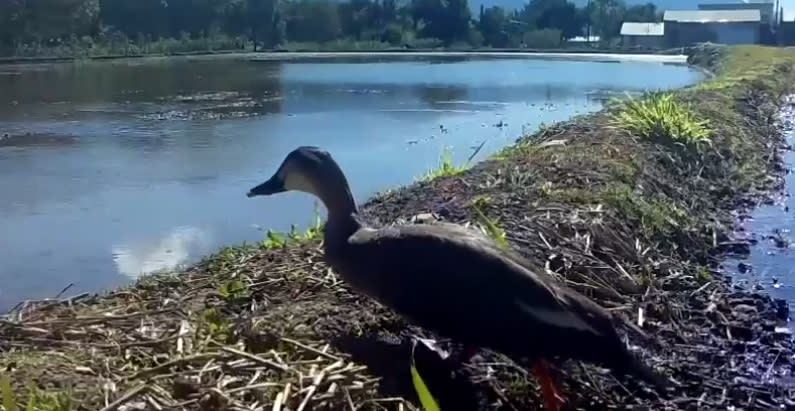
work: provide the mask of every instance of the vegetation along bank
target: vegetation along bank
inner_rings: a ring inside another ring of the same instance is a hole
[[[792,389],[777,380],[789,374],[794,351],[790,339],[774,332],[782,309],[766,295],[731,288],[717,268],[722,253],[748,251],[746,246],[727,237],[734,222],[730,211],[765,200],[784,172],[779,152],[784,148],[779,113],[795,79],[795,53],[780,48],[701,46],[691,50],[691,62],[704,65],[717,76],[701,84],[671,93],[654,93],[527,135],[490,159],[466,169],[446,162],[419,182],[375,197],[361,207],[365,218],[376,225],[429,217],[476,225],[526,256],[540,271],[557,278],[640,326],[655,338],[653,344],[628,337],[646,362],[676,382],[676,388],[664,399],[635,381],[619,380],[599,368],[573,362],[559,363],[564,392],[571,406],[586,409],[646,407],[650,409],[767,409],[775,404],[793,406]],[[322,262],[319,224],[285,235],[271,232],[262,243],[225,248],[185,271],[142,277],[136,284],[101,295],[22,303],[0,323],[0,392],[7,410],[32,404],[33,409],[212,409],[321,410],[417,409],[419,403],[412,387],[409,366],[411,336],[428,336],[370,300],[352,293]],[[444,411],[489,409],[524,410],[540,406],[539,388],[528,372],[498,354],[483,352],[473,363],[458,367],[452,376],[430,366],[421,371]]]
[[[652,4],[628,5],[622,0],[593,0],[582,8],[566,0],[533,0],[516,6],[517,11],[497,6],[479,8],[467,0],[401,2],[394,0],[309,0],[287,1],[263,0],[182,0],[156,1],[104,0],[40,0],[33,2],[9,0],[0,9],[0,56],[14,57],[5,61],[24,60],[31,57],[72,58],[204,53],[266,49],[297,51],[348,51],[361,50],[461,48],[566,48],[568,39],[588,34],[600,37],[605,48],[616,48],[620,42],[619,30],[623,21],[662,22],[662,12]]]

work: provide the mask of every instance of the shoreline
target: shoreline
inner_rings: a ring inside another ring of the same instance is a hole
[[[612,107],[545,128],[464,171],[401,187],[371,199],[359,207],[367,221],[380,225],[432,214],[446,221],[477,223],[481,213],[501,228],[510,244],[539,268],[643,327],[662,347],[640,347],[644,360],[681,383],[670,398],[660,398],[627,381],[620,381],[594,367],[563,363],[565,391],[573,405],[588,408],[647,406],[653,409],[685,409],[689,407],[764,409],[766,405],[787,403],[789,386],[770,377],[787,374],[794,349],[792,342],[778,340],[774,330],[780,320],[776,304],[768,295],[733,288],[718,268],[723,255],[747,249],[731,237],[732,211],[767,197],[780,179],[783,141],[777,117],[795,78],[795,52],[754,46],[726,48],[706,69],[716,76],[698,85],[678,90],[673,94],[695,117],[709,120],[711,148],[684,155],[676,146],[650,142],[615,127],[611,115],[621,108]],[[144,276],[134,285],[95,296],[83,295],[51,302],[28,302],[0,323],[0,360],[19,399],[29,396],[28,380],[50,393],[58,392],[93,410],[117,401],[184,409],[254,406],[299,408],[302,403],[316,409],[374,409],[376,404],[418,403],[409,383],[407,352],[412,335],[431,337],[369,300],[350,292],[323,264],[317,229],[285,239],[274,234],[260,244],[227,247],[183,272]],[[489,403],[501,402],[499,409],[531,409],[540,403],[535,382],[502,356],[483,351],[484,362],[454,370],[456,379],[430,377],[429,384],[445,410],[481,410]]]
[[[474,51],[406,51],[394,52],[384,51],[362,52],[279,52],[261,53],[257,57],[249,60],[255,62],[288,59],[293,58],[326,58],[364,56],[392,56],[396,55],[416,57],[437,56],[447,56],[451,57],[474,56],[515,57],[546,59],[607,62],[620,62],[631,61],[652,62],[672,64],[687,64],[687,55],[669,55],[655,54],[606,52],[602,53],[586,52],[578,52],[504,51]]]
[[[54,56],[14,57],[0,57],[0,65],[74,62],[85,61],[113,61],[129,59],[135,59],[181,57],[230,57],[249,58],[254,61],[309,57],[360,56],[391,56],[396,55],[409,56],[413,55],[420,56],[448,55],[453,56],[480,55],[492,55],[505,57],[518,56],[548,56],[552,57],[563,56],[568,59],[574,59],[578,56],[588,59],[595,59],[604,58],[608,61],[621,61],[628,56],[634,56],[642,60],[650,60],[675,64],[685,64],[685,55],[663,53],[662,49],[657,53],[647,50],[636,51],[632,50],[608,49],[604,50],[588,49],[553,49],[549,50],[519,49],[470,49],[466,50],[452,49],[410,49],[397,48],[391,49],[322,51],[308,50],[274,50],[253,52],[253,51],[228,50],[164,54],[88,56],[83,57],[77,56],[64,57]]]

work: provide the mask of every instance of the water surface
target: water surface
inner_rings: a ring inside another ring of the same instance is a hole
[[[291,223],[305,225],[313,219],[314,200],[297,192],[266,199],[246,199],[247,188],[270,176],[288,151],[302,144],[320,145],[332,153],[347,173],[355,195],[360,202],[376,192],[408,182],[437,164],[442,147],[451,146],[457,162],[469,157],[472,147],[486,141],[478,159],[513,141],[520,133],[582,113],[597,110],[606,94],[685,86],[701,79],[701,73],[683,66],[644,62],[604,63],[517,58],[372,56],[339,58],[250,61],[246,58],[163,58],[82,63],[0,66],[0,220],[0,310],[22,299],[52,297],[68,284],[75,284],[70,292],[100,290],[128,282],[140,274],[189,263],[221,245],[261,239],[263,227],[288,228]]]
[[[791,149],[783,152],[784,165],[788,173],[784,177],[784,188],[767,204],[763,204],[747,213],[738,213],[738,222],[735,234],[738,240],[746,240],[751,243],[750,254],[727,259],[725,267],[738,285],[748,288],[764,290],[774,298],[786,301],[790,307],[795,307],[795,241],[793,236],[795,232],[795,203],[793,199],[795,188],[795,152]],[[790,97],[790,103],[783,111],[786,143],[791,147],[795,147],[795,97]]]

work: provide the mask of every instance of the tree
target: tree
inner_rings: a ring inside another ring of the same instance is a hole
[[[276,35],[275,37],[277,0],[246,0],[246,19],[250,32],[251,39],[254,45],[254,51],[257,51],[257,45],[260,38],[268,45],[275,45]]]
[[[13,48],[15,42],[25,30],[25,10],[23,0],[7,0],[3,7],[0,7],[0,47],[9,47]]]
[[[660,19],[655,5],[649,4],[626,8],[622,0],[591,0],[590,7],[579,9],[569,0],[532,0],[520,11],[509,11],[499,7],[482,7],[474,25],[467,0],[0,0],[0,50],[5,53],[21,50],[20,45],[31,43],[37,47],[21,48],[29,52],[39,50],[41,45],[56,45],[64,41],[79,47],[105,42],[113,49],[121,46],[126,53],[130,38],[137,39],[138,46],[144,46],[153,40],[169,38],[181,39],[165,41],[151,49],[157,51],[239,47],[238,38],[247,37],[257,50],[260,45],[271,47],[288,41],[325,42],[342,39],[357,40],[378,40],[395,45],[414,41],[450,45],[458,41],[477,46],[485,43],[495,47],[517,47],[531,39],[534,44],[547,45],[581,34],[585,21],[591,23],[595,33],[608,40],[617,34],[622,20],[653,21]],[[71,49],[63,46],[60,51]]]
[[[469,34],[471,15],[467,0],[413,0],[412,7],[413,24],[416,30],[421,22],[423,24],[421,34],[426,37],[438,38],[448,45],[456,41],[463,41],[467,39]]]
[[[566,0],[531,0],[522,10],[520,14],[520,20],[526,23],[528,28],[533,29],[555,29],[560,31],[563,37],[568,38],[580,35],[582,26],[579,19],[576,6]]]
[[[626,9],[623,16],[623,21],[642,22],[657,22],[662,21],[662,15],[658,13],[656,5],[651,3],[648,3],[644,5],[635,5]]]
[[[570,38],[581,34],[581,26],[578,21],[576,8],[573,4],[566,1],[559,1],[552,7],[548,8],[541,14],[536,22],[537,29],[555,29],[559,30],[564,38]]]
[[[592,0],[590,13],[589,13],[592,26],[592,32],[600,36],[603,41],[612,39],[618,36],[620,32],[620,27],[623,21],[626,8],[625,4],[623,0]]]
[[[287,37],[292,40],[308,42],[326,42],[334,40],[338,38],[342,32],[339,13],[337,4],[328,0],[302,0],[295,3],[290,3],[288,8],[287,23]]]
[[[138,0],[134,1],[124,0],[100,0],[100,18],[104,24],[122,32],[129,36],[133,36],[139,33],[147,34],[154,37],[164,36],[170,34],[168,28],[167,4],[162,0]]]
[[[485,42],[493,47],[506,47],[509,42],[509,36],[506,29],[508,24],[508,19],[504,9],[498,6],[492,6],[487,9],[481,8],[480,17],[478,27],[483,35]]]
[[[0,29],[0,33],[4,38],[4,42],[9,43],[20,41],[54,41],[73,36],[91,35],[97,33],[99,18],[99,0],[41,0],[35,1],[13,0],[6,0],[0,10],[0,21],[3,25]]]
[[[361,40],[364,32],[373,27],[378,16],[379,12],[379,5],[369,0],[353,0],[339,5],[339,16],[343,32],[354,39]]]

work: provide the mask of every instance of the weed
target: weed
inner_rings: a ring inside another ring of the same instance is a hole
[[[492,239],[501,247],[506,249],[510,247],[505,230],[500,225],[498,220],[486,216],[483,210],[492,202],[492,198],[490,196],[481,195],[474,197],[471,203],[476,217],[477,223],[482,232]]]
[[[651,92],[640,98],[630,98],[621,104],[612,116],[612,121],[621,128],[649,141],[669,146],[678,145],[698,149],[704,144],[709,144],[711,132],[708,119],[697,119],[694,113],[689,106],[678,102],[674,94],[669,92]]]
[[[696,271],[696,275],[699,280],[703,282],[706,282],[714,280],[713,276],[707,267],[703,266],[699,266]]]
[[[456,175],[461,173],[471,166],[473,160],[482,149],[487,141],[485,140],[480,144],[474,148],[472,153],[464,164],[458,166],[453,163],[452,154],[449,146],[444,147],[440,156],[440,166],[429,171],[419,178],[420,181],[429,181],[439,177]]]
[[[231,330],[232,328],[230,324],[221,314],[216,308],[207,308],[201,312],[201,316],[198,323],[205,326],[210,338],[219,341],[227,341],[231,334]]]
[[[266,249],[280,248],[285,246],[287,244],[287,240],[284,235],[272,229],[268,229],[266,233],[265,239],[261,243],[261,248]]]
[[[456,175],[461,173],[467,169],[466,165],[458,166],[453,163],[452,154],[449,147],[445,147],[440,156],[440,163],[438,167],[427,172],[419,179],[422,181],[429,181],[439,177]]]
[[[45,392],[38,390],[34,383],[29,383],[28,398],[24,411],[70,411],[75,409],[72,398],[70,388],[63,392]],[[0,379],[0,394],[2,397],[2,403],[4,411],[20,411],[16,394],[14,392],[8,375],[3,375]]]
[[[616,211],[621,218],[637,221],[646,240],[668,236],[687,218],[684,211],[667,198],[661,195],[647,195],[637,192],[630,185],[614,182],[600,187],[554,189],[547,192],[546,196],[551,200],[565,204],[588,205],[602,204]]]
[[[657,195],[650,196],[639,193],[626,184],[613,184],[606,187],[598,194],[602,201],[616,210],[625,218],[638,221],[644,235],[648,239],[667,237],[675,230],[686,217],[685,213],[667,198]]]
[[[320,215],[317,204],[315,205],[315,217],[313,222],[303,233],[299,231],[295,225],[291,225],[291,230],[287,237],[295,243],[302,243],[319,239],[322,236],[324,228],[324,223]]]
[[[290,243],[299,244],[320,239],[323,233],[324,227],[324,223],[321,217],[316,202],[315,209],[315,218],[311,225],[302,233],[295,224],[291,224],[291,230],[286,234],[270,229],[266,232],[266,237],[261,243],[261,248],[265,249],[282,248]]]
[[[240,264],[244,257],[255,249],[251,244],[244,243],[236,246],[227,246],[222,248],[208,259],[208,271],[218,274],[228,271],[234,266]]]
[[[540,192],[545,196],[549,196],[552,192],[553,185],[551,181],[546,181],[541,185],[540,190]]]
[[[517,156],[529,157],[536,151],[542,147],[537,143],[529,139],[524,139],[512,145],[505,147],[490,157],[495,160],[507,160]],[[537,133],[533,135],[535,136],[541,135]]]
[[[493,200],[491,196],[485,195],[476,195],[471,201],[472,206],[479,209],[482,209],[486,207],[491,204]]]
[[[499,224],[497,220],[487,217],[480,208],[474,206],[477,221],[482,231],[496,242],[499,246],[507,249],[509,246],[507,239],[506,233]]]
[[[239,279],[232,279],[221,284],[218,288],[218,292],[221,296],[223,298],[227,300],[234,300],[242,298],[248,293],[248,286],[244,282]]]

